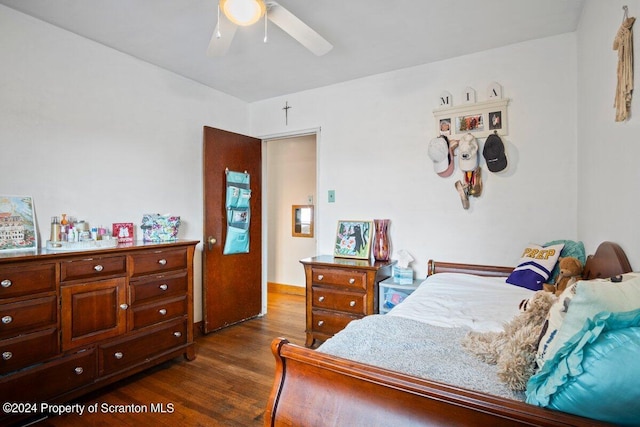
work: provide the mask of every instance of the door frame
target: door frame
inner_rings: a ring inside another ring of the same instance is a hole
[[[267,187],[269,172],[267,168],[267,162],[266,155],[262,155],[262,232],[263,236],[262,243],[262,315],[267,314],[268,280],[268,262],[269,256],[266,236],[268,236],[268,221],[269,223],[267,204],[270,198]],[[314,135],[316,139],[316,177],[319,165],[319,150],[321,134],[321,127],[310,128],[273,134],[270,134],[254,137],[262,140],[262,154],[266,153],[267,145],[269,141]],[[316,178],[316,197],[314,213],[314,223],[317,224],[320,216],[320,211],[318,203],[319,195],[319,180]],[[318,249],[318,239],[315,239],[316,248],[316,254]]]

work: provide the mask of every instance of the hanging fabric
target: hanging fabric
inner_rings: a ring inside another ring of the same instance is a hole
[[[617,84],[614,105],[616,110],[615,122],[625,121],[629,116],[632,98],[633,84],[633,37],[632,28],[635,21],[635,17],[629,18],[627,6],[623,7],[624,13],[623,20],[614,40],[613,49],[618,51]]]
[[[249,174],[245,172],[235,172],[226,169],[226,198],[225,203],[227,214],[227,233],[224,247],[223,254],[227,255],[231,254],[248,253],[249,249],[250,199],[251,195]]]

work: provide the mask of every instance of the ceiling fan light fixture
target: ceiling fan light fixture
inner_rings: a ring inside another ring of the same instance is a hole
[[[254,24],[262,17],[266,10],[266,6],[263,0],[220,0],[219,5],[225,15],[229,20],[237,25],[244,26],[248,26]]]

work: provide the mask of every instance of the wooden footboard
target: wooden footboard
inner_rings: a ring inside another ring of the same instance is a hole
[[[265,415],[265,426],[449,426],[486,426],[521,425],[544,426],[597,426],[606,424],[560,412],[548,410],[512,400],[492,396],[393,372],[322,353],[289,343],[286,339],[279,338],[272,341],[272,351],[276,359],[276,372],[274,385],[269,398]]]

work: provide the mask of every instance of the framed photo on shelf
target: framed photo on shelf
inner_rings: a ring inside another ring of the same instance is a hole
[[[19,251],[30,250],[35,251],[38,247],[38,236],[35,217],[33,199],[29,196],[10,196],[0,195],[0,252],[9,251]]]
[[[440,108],[433,111],[439,133],[447,135],[451,139],[459,139],[466,134],[470,133],[477,138],[485,138],[496,131],[502,136],[508,135],[507,107],[509,99],[493,99],[488,101],[469,103],[454,107]],[[448,128],[450,133],[442,132]]]
[[[339,257],[347,258],[366,259],[370,259],[370,253],[373,230],[373,221],[367,221],[339,220],[338,222],[334,252],[334,256]]]

